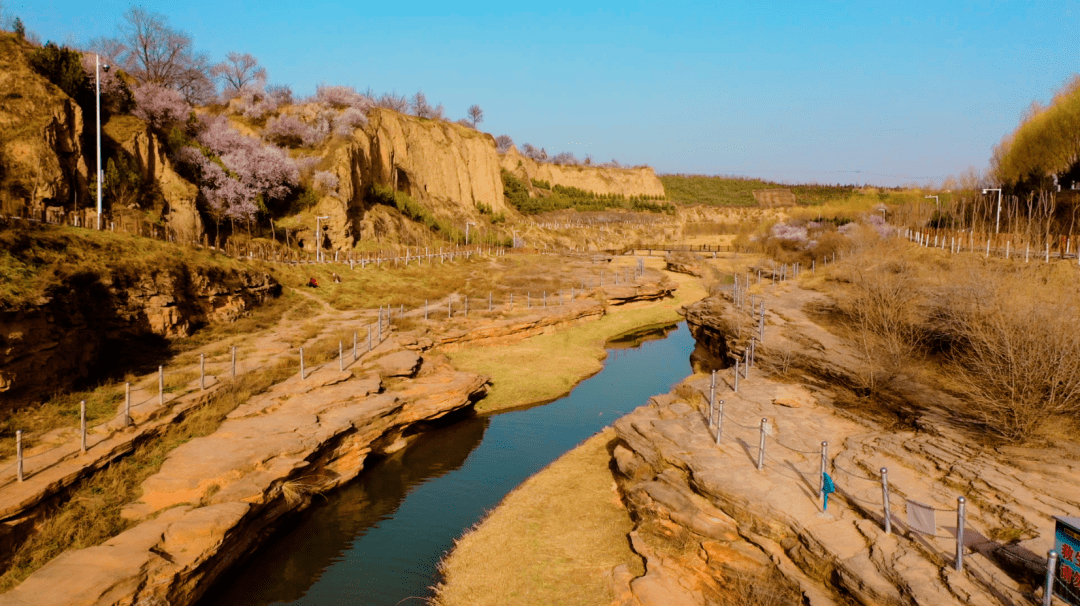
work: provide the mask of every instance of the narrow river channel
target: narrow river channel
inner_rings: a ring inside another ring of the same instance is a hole
[[[578,385],[568,396],[542,406],[468,419],[427,433],[420,440],[362,473],[354,483],[327,496],[281,531],[243,566],[225,574],[226,579],[203,600],[201,606],[310,605],[314,606],[423,604],[439,579],[437,564],[459,536],[477,522],[509,492],[533,474],[622,415],[645,403],[650,396],[665,392],[689,374],[694,341],[685,324],[635,333],[608,343],[609,355],[601,372]]]

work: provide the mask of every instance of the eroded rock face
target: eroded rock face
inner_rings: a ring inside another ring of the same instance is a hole
[[[196,207],[197,187],[176,173],[158,138],[145,123],[132,116],[123,116],[112,120],[103,127],[105,134],[113,138],[122,149],[133,157],[143,174],[144,179],[156,182],[166,203],[164,216],[169,226],[180,241],[200,240],[204,232],[204,225]]]
[[[4,408],[9,409],[45,393],[65,388],[89,374],[100,363],[99,356],[110,343],[116,344],[152,335],[169,338],[189,335],[197,327],[209,323],[233,321],[257,304],[280,293],[280,284],[263,272],[193,268],[178,266],[149,274],[118,274],[108,284],[91,277],[78,278],[53,290],[35,306],[22,309],[0,311],[0,389]]]
[[[513,173],[530,187],[532,179],[546,181],[550,184],[576,188],[601,194],[612,194],[628,196],[649,196],[662,197],[666,195],[662,183],[651,167],[623,168],[611,168],[592,166],[575,166],[538,163],[520,154],[514,146],[499,158],[501,167]]]
[[[26,58],[25,50],[13,34],[0,31],[0,133],[0,160],[4,169],[0,174],[0,213],[17,214],[25,208],[41,211],[47,206],[71,206],[77,198],[85,206],[87,199],[87,168],[83,159],[81,142],[83,119],[81,110],[75,102],[31,68]]]

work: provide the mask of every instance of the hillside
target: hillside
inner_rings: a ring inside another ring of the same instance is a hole
[[[851,185],[783,184],[745,177],[716,176],[681,174],[668,174],[658,177],[670,201],[685,204],[699,204],[723,206],[753,206],[757,205],[753,195],[753,190],[784,189],[790,190],[795,196],[798,204],[819,204],[843,199],[857,193],[858,187]]]

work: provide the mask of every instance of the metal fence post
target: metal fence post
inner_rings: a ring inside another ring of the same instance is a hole
[[[1055,581],[1056,569],[1058,554],[1051,549],[1048,554],[1044,588],[1044,595],[1042,601],[1043,606],[1051,606],[1053,597],[1053,590]]]
[[[304,351],[303,347],[299,348],[300,362],[300,373],[301,379],[305,379]]]
[[[130,382],[125,382],[125,426],[131,424],[132,422],[130,414],[131,402],[131,395],[130,390],[131,386]]]
[[[24,481],[23,451],[22,440],[22,430],[16,430],[17,472],[17,478],[19,482]]]
[[[468,298],[467,294],[464,298],[464,316],[467,317],[468,315]]]
[[[343,371],[344,369],[343,346],[343,342],[339,340],[339,371]]]
[[[768,418],[762,418],[760,426],[760,433],[759,448],[757,464],[757,470],[763,470],[765,453],[766,433]]]
[[[353,336],[352,360],[354,363],[357,359],[357,349],[358,335],[357,331],[354,331]]]
[[[883,467],[880,470],[883,499],[884,521],[884,532],[887,534],[891,534],[891,516],[887,472],[887,468]]]
[[[87,433],[86,410],[86,403],[84,399],[80,403],[80,435],[81,433],[80,448],[82,453],[86,453],[87,449]]]
[[[712,423],[713,413],[715,405],[715,400],[716,372],[714,369],[711,374],[711,378],[709,402],[709,411],[708,426],[711,427]]]
[[[164,406],[164,379],[163,366],[159,365],[159,371],[158,375],[159,381],[159,405]]]
[[[825,476],[827,472],[828,441],[821,441],[821,455],[819,481],[819,498],[824,501],[825,494],[824,489]]]
[[[231,349],[232,356],[231,367],[231,376],[235,381],[236,375],[236,348],[234,345]]]
[[[965,521],[965,509],[966,499],[961,495],[957,500],[958,504],[957,513],[956,546],[955,568],[958,572],[963,570],[964,529]]]
[[[739,369],[740,361],[736,358],[734,369],[734,377],[733,392],[737,393],[739,386]]]
[[[721,439],[723,427],[724,413],[724,400],[720,400],[718,404],[718,417],[716,431],[715,442],[718,446],[721,442]]]
[[[425,300],[424,309],[424,319],[427,320],[428,318],[428,300]]]
[[[200,388],[205,391],[205,354],[200,354]]]

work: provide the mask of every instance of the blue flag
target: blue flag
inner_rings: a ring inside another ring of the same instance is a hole
[[[835,492],[835,485],[831,477],[827,473],[823,473],[822,491],[823,493],[823,511],[827,511],[828,498],[831,493]]]

